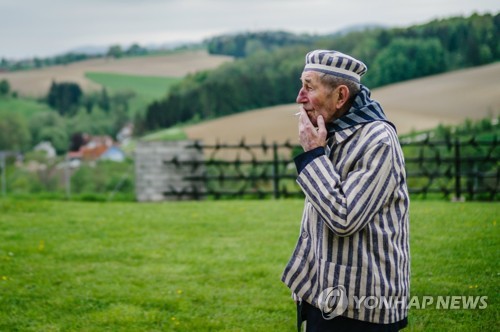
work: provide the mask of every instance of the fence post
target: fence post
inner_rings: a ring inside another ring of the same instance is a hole
[[[457,137],[455,140],[455,156],[454,160],[455,164],[455,196],[454,201],[461,201],[461,170],[460,149],[460,141]]]
[[[278,199],[279,197],[280,199],[279,182],[279,169],[278,150],[278,146],[276,142],[274,142],[273,145],[273,184],[274,198]]]

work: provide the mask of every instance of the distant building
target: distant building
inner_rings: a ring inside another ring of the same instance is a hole
[[[104,135],[106,136],[86,136],[86,140],[84,144],[80,147],[78,151],[70,151],[67,155],[70,160],[93,161],[100,159],[118,161],[123,161],[125,157],[124,153],[116,145],[116,144],[110,136]]]
[[[133,133],[134,126],[132,123],[128,123],[123,127],[121,129],[117,135],[117,137],[116,137],[119,143],[124,145],[128,143],[132,137]]]
[[[125,154],[119,147],[115,146],[110,146],[99,158],[99,160],[108,160],[118,162],[123,162],[125,159]]]
[[[39,143],[34,147],[34,151],[43,151],[46,153],[46,157],[48,158],[52,158],[56,157],[56,151],[51,142],[47,141],[43,141]]]

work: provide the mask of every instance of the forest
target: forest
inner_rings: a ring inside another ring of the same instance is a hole
[[[208,50],[215,54],[235,55],[237,59],[214,70],[195,73],[171,88],[167,96],[150,104],[139,126],[147,131],[169,127],[189,121],[213,118],[257,108],[293,102],[300,85],[299,77],[303,67],[305,53],[312,49],[334,49],[351,55],[365,62],[369,69],[362,83],[371,88],[416,78],[494,62],[500,60],[500,48],[498,42],[500,31],[500,14],[474,15],[467,17],[456,17],[432,21],[425,24],[403,28],[382,29],[372,28],[348,33],[317,36],[295,36],[281,32],[251,33],[221,36],[208,41]]]

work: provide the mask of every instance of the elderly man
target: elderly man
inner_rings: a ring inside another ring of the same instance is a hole
[[[282,280],[291,290],[297,303],[298,327],[300,332],[302,321],[306,320],[306,331],[398,331],[407,325],[407,302],[409,291],[409,202],[403,156],[394,126],[388,121],[379,104],[370,98],[370,91],[359,82],[367,68],[361,61],[337,51],[316,50],[306,54],[306,63],[301,78],[302,86],[296,99],[300,105],[299,140],[305,152],[295,158],[295,163],[299,174],[297,181],[306,196],[299,238],[294,252],[283,273]]]

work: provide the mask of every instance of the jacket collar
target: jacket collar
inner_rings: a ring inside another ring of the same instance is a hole
[[[335,141],[339,142],[343,141],[349,137],[364,124],[375,121],[383,121],[388,122],[391,126],[395,127],[386,117],[380,104],[376,101],[370,98],[371,94],[370,90],[362,84],[361,89],[348,112],[338,119],[327,125],[328,134],[329,138],[335,135]]]
[[[362,124],[358,124],[350,127],[343,130],[337,131],[332,133],[335,139],[334,142],[338,143],[342,143],[343,141],[348,139],[351,136],[361,127],[362,127]]]

